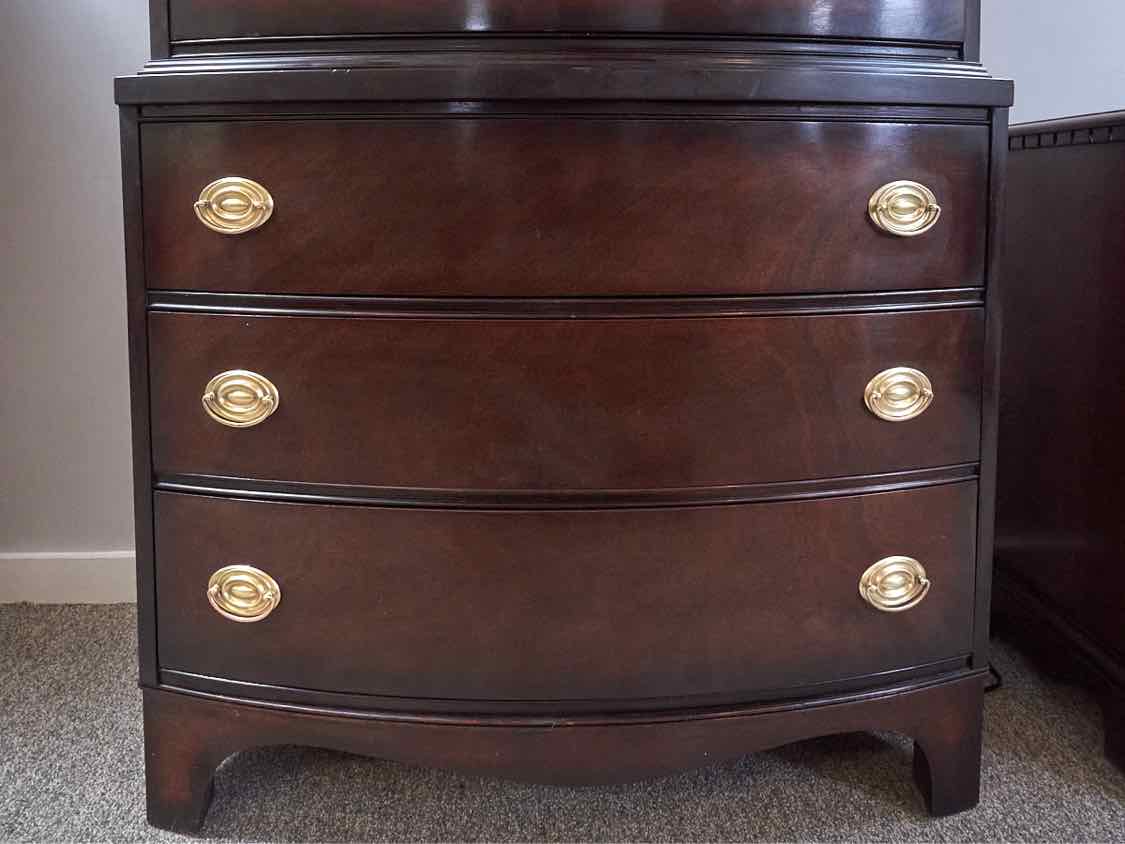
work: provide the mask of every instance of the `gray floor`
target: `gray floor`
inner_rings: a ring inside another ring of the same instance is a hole
[[[517,785],[309,749],[277,748],[236,755],[221,767],[204,836],[223,840],[410,841],[423,840],[541,841],[606,840],[1076,840],[1125,841],[1125,777],[1102,759],[1100,714],[1094,701],[1080,690],[1046,679],[1003,643],[996,643],[995,662],[1005,675],[1006,687],[987,697],[982,806],[973,811],[940,821],[927,818],[910,783],[910,743],[896,736],[863,734],[820,739],[745,758],[738,763],[631,786],[576,790]],[[136,690],[132,607],[0,605],[0,840],[185,840],[145,826],[139,694]]]

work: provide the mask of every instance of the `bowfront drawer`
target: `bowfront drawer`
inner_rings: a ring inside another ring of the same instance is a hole
[[[813,501],[670,509],[494,512],[262,503],[166,493],[156,494],[157,606],[161,668],[245,682],[405,697],[498,700],[622,699],[733,693],[793,687],[924,665],[964,655],[971,647],[976,483],[966,482],[918,490]]]
[[[933,311],[853,315],[668,318],[507,319],[367,317],[278,317],[157,313],[150,315],[151,420],[154,467],[158,475],[203,474],[305,482],[457,490],[634,490],[724,486],[887,472],[976,462],[979,454],[983,312],[977,307]]]
[[[147,280],[150,288],[212,291],[421,295],[543,296],[635,294],[745,294],[967,287],[984,284],[988,131],[984,126],[883,123],[677,119],[634,120],[561,117],[274,121],[149,124],[142,129]]]

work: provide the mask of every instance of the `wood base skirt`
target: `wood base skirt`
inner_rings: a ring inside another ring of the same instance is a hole
[[[914,776],[931,814],[948,815],[974,807],[979,799],[983,673],[975,670],[925,682],[845,696],[741,708],[565,718],[423,716],[263,704],[165,689],[144,689],[144,707],[148,821],[156,827],[178,831],[199,831],[210,801],[214,770],[230,754],[260,746],[295,744],[325,748],[403,762],[529,782],[575,786],[637,781],[718,763],[785,744],[829,734],[875,730],[897,731],[915,740]]]

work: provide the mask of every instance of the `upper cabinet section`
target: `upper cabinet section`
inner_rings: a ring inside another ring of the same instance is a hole
[[[152,59],[138,75],[117,79],[115,96],[120,105],[189,107],[205,117],[215,116],[209,104],[434,101],[657,101],[764,102],[931,106],[1005,107],[1012,102],[1012,83],[991,78],[979,62],[980,0],[150,0]]]
[[[158,56],[203,44],[227,50],[253,49],[256,43],[292,39],[352,39],[387,35],[456,36],[468,34],[582,36],[617,35],[705,36],[777,39],[880,42],[885,50],[938,46],[956,57],[974,59],[979,0],[705,0],[424,0],[286,0],[152,0],[154,54]]]

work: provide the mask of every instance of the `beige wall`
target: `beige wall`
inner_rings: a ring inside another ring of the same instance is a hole
[[[1125,25],[1125,1],[1112,0],[982,0],[982,60],[993,73],[1016,80],[1016,101],[1010,115],[1013,123],[1113,110],[1125,109],[1125,64],[1121,50],[1121,34]]]
[[[45,598],[69,584],[68,599],[121,597],[133,545],[119,149],[112,77],[136,70],[147,58],[147,0],[0,0],[0,282],[0,601]]]

